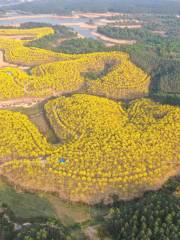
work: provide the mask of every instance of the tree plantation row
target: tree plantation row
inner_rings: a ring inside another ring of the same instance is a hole
[[[3,34],[3,38],[0,38],[0,48],[4,51],[5,60],[13,64],[22,65],[30,68],[27,73],[20,69],[11,67],[0,69],[0,100],[4,100],[23,97],[38,97],[42,98],[73,91],[83,89],[84,92],[112,98],[125,99],[130,99],[138,97],[143,97],[147,95],[149,91],[150,79],[149,75],[132,63],[127,53],[119,52],[108,52],[85,54],[68,54],[58,53],[43,49],[24,46],[31,40],[21,40],[5,38],[5,36],[18,34],[24,36],[22,35],[28,34],[33,35],[35,39],[41,37],[45,34],[52,34],[53,29],[45,27],[47,28],[19,29],[4,29],[0,30],[0,35]]]
[[[169,176],[175,175],[179,170],[180,111],[180,108],[167,105],[160,105],[148,99],[143,99],[132,101],[129,105],[125,106],[120,102],[116,102],[105,98],[82,94],[77,94],[70,97],[61,97],[54,100],[50,100],[45,106],[46,114],[52,126],[60,139],[61,143],[54,145],[50,144],[26,116],[20,113],[4,110],[0,110],[0,138],[1,144],[0,148],[1,170],[1,174],[5,176],[12,182],[21,186],[26,189],[39,190],[57,192],[61,198],[73,201],[79,201],[89,203],[94,203],[102,200],[109,201],[109,196],[116,193],[120,199],[128,199],[134,197],[147,190],[159,188],[165,182]]]

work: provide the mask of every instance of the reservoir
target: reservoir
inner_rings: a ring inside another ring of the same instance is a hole
[[[77,32],[83,36],[89,38],[97,39],[97,37],[92,34],[93,29],[84,26],[80,26],[82,23],[82,25],[88,23],[90,19],[85,17],[78,17],[80,18],[74,17],[61,17],[50,15],[45,16],[41,15],[29,16],[14,16],[16,15],[12,16],[0,18],[0,26],[17,25],[23,23],[29,22],[33,22],[46,23],[54,25],[66,25],[69,27],[73,28],[75,32]]]

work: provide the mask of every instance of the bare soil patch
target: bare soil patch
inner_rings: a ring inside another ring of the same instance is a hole
[[[118,39],[111,38],[104,35],[96,32],[92,32],[93,35],[104,41],[108,42],[112,44],[117,44],[128,45],[132,45],[136,43],[136,40],[132,40]]]
[[[73,23],[67,22],[68,23],[63,23],[64,26],[78,26],[82,28],[89,29],[95,29],[98,27],[95,25],[93,25],[82,22]]]
[[[24,97],[20,98],[12,99],[8,100],[0,101],[0,109],[2,109],[14,107],[22,107],[27,108],[25,107],[30,107],[44,100],[42,99],[44,98],[40,98],[32,97],[33,98],[27,97]]]
[[[85,234],[88,240],[101,240],[101,239],[98,235],[98,228],[97,230],[98,226],[98,225],[94,226],[88,226],[85,230]]]
[[[164,31],[152,31],[152,33],[162,36],[165,36],[166,34],[166,32]]]
[[[0,34],[0,38],[17,39],[15,40],[25,40],[23,39],[30,40],[32,39],[36,36],[32,35],[12,35]]]
[[[82,12],[78,13],[78,12],[76,13],[72,16],[76,16],[89,18],[93,18],[108,17],[119,16],[124,15],[124,14],[112,12],[100,13],[91,13],[93,12],[85,13],[80,13]]]

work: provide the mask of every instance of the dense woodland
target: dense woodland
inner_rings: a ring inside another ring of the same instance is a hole
[[[86,11],[103,12],[107,11],[124,12],[138,13],[139,12],[145,12],[152,13],[150,12],[161,13],[175,13],[177,14],[180,10],[180,4],[179,0],[172,1],[170,0],[127,0],[98,0],[94,1],[90,0],[35,0],[37,1],[22,4],[18,5],[11,6],[7,9],[12,9],[30,12],[37,13],[47,13],[68,14],[72,11]]]
[[[134,240],[170,240],[168,239],[178,240],[180,237],[179,232],[180,228],[179,215],[179,201],[173,197],[166,194],[160,193],[153,193],[146,195],[146,197],[138,202],[124,205],[120,206],[121,207],[111,209],[109,217],[107,221],[107,228],[113,236],[113,239],[120,240],[125,240],[129,239]]]
[[[14,229],[15,223],[17,220],[14,216],[13,212],[4,204],[1,208],[0,221],[0,238],[6,240],[66,240],[69,234],[67,230],[58,220],[54,219],[29,219],[30,222],[24,224],[22,223],[26,220],[21,219],[21,223],[16,224],[20,226],[18,227],[20,228]],[[72,238],[68,238],[69,240]],[[32,222],[34,223],[29,223]]]
[[[129,28],[122,29],[118,27],[115,27],[109,26],[108,25],[104,27],[98,27],[98,32],[109,37],[111,37],[117,39],[135,40],[139,41],[140,42],[158,42],[160,41],[160,37],[151,33],[151,32],[144,29],[127,29]]]
[[[27,46],[31,47],[35,47],[60,52],[71,54],[89,53],[93,52],[106,51],[108,50],[105,46],[103,42],[89,38],[78,38],[77,33],[76,33],[70,28],[63,26],[53,26],[49,24],[45,24],[29,22],[30,23],[21,24],[21,28],[28,28],[45,26],[52,27],[54,30],[54,34],[45,36],[39,39],[37,39],[33,41],[28,42]]]
[[[178,56],[180,52],[179,43],[175,40],[174,42],[168,41],[163,41],[159,44],[149,44],[143,43],[128,47],[120,47],[120,49],[128,52],[135,63],[146,71],[151,74],[151,82],[150,95],[155,98],[164,102],[169,103],[180,104],[180,98],[179,94],[180,94],[179,68],[180,60]]]
[[[51,50],[55,50],[56,46],[57,45],[61,45],[59,44],[65,40],[72,39],[77,37],[77,34],[70,28],[68,28],[64,26],[55,26],[53,27],[54,31],[54,34],[49,35],[45,36],[44,37],[28,43],[27,46],[31,46],[35,47],[48,49]],[[24,27],[28,26],[29,27],[33,26],[34,25],[28,23],[23,25]],[[36,24],[35,23],[34,26],[39,26]]]
[[[104,44],[103,42],[96,40],[88,38],[84,39],[78,38],[80,39],[75,39],[67,40],[63,42],[62,43],[62,44],[54,48],[54,50],[58,52],[71,53],[77,53],[75,54],[83,53],[87,53],[103,51],[107,51],[107,49]]]
[[[180,204],[179,199],[172,195],[180,183],[180,179],[176,178],[177,179],[170,180],[160,191],[147,193],[144,197],[127,203],[125,202],[119,202],[110,209],[108,217],[105,218],[105,228],[111,235],[115,240],[125,240],[129,239],[134,240],[176,240],[180,239]]]

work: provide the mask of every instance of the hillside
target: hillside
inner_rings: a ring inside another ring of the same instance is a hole
[[[128,199],[133,197],[146,190],[159,188],[164,181],[170,176],[178,173],[179,169],[178,155],[179,149],[178,143],[180,139],[180,129],[179,120],[180,115],[179,108],[164,105],[160,105],[144,99],[132,102],[125,110],[122,104],[103,98],[87,95],[74,95],[70,97],[61,97],[55,100],[49,101],[45,106],[46,113],[49,120],[61,142],[58,146],[49,144],[27,117],[23,114],[5,110],[0,110],[1,133],[0,138],[2,145],[0,149],[1,167],[1,174],[9,179],[10,182],[17,184],[26,189],[40,190],[58,192],[61,198],[89,203],[99,202],[101,200],[107,201],[111,194],[116,194],[122,199]]]
[[[19,5],[29,11],[39,12],[46,13],[48,7],[54,13],[69,14],[71,10],[106,11],[110,10],[136,12],[135,14],[93,13],[84,13],[88,22],[81,25],[83,29],[91,28],[93,34],[101,34],[105,37],[110,37],[120,44],[87,38],[80,31],[67,27],[74,23],[79,28],[83,13],[75,13],[71,16],[38,15],[39,17],[20,12],[18,18],[14,12],[2,13],[1,20],[13,24],[23,21],[20,25],[0,27],[0,200],[0,239],[5,240],[101,240],[180,240],[180,234],[180,154],[180,135],[179,78],[180,44],[179,17],[175,15],[180,1],[161,0],[155,1],[141,0],[135,1],[99,0],[95,2],[76,0],[58,0],[48,1],[37,0]],[[54,25],[67,20],[66,26]],[[40,20],[48,20],[48,23],[32,22]],[[132,45],[127,45],[126,40],[134,41]],[[149,14],[152,10],[161,14]]]
[[[90,54],[74,55],[59,53],[42,49],[26,47],[25,44],[31,40],[26,40],[6,39],[8,35],[15,35],[16,37],[19,35],[27,37],[33,36],[39,38],[48,34],[53,34],[53,28],[42,28],[38,29],[34,28],[25,30],[7,29],[0,30],[0,34],[2,38],[0,38],[1,49],[3,50],[6,61],[10,63],[25,67],[31,67],[30,74],[25,72],[21,69],[11,67],[0,70],[0,83],[1,87],[0,96],[0,100],[9,100],[13,98],[33,98],[38,100],[42,100],[47,97],[58,95],[65,93],[70,93],[74,91],[79,91],[112,98],[117,99],[132,99],[136,97],[143,97],[148,95],[150,81],[150,77],[144,72],[130,61],[129,56],[125,53],[120,52],[94,53]],[[4,82],[4,77],[6,77],[6,82]]]
[[[0,148],[1,172],[9,181],[26,189],[57,192],[61,198],[90,203],[98,202],[102,200],[107,201],[112,194],[117,194],[120,199],[128,199],[137,196],[146,190],[159,188],[168,178],[179,172],[178,151],[180,113],[178,107],[158,104],[148,99],[141,99],[126,103],[119,102],[120,99],[131,99],[149,96],[150,77],[130,60],[128,54],[121,52],[104,52],[84,54],[66,54],[25,46],[30,42],[55,33],[52,27],[43,27],[30,29],[0,29],[0,41],[6,63],[12,65],[0,69],[0,107],[5,109],[0,111],[0,140],[2,144]],[[45,126],[51,126],[59,141],[58,145],[50,143],[29,118],[22,113],[9,110],[19,106],[26,107],[41,101]],[[51,96],[57,99],[51,100]]]

